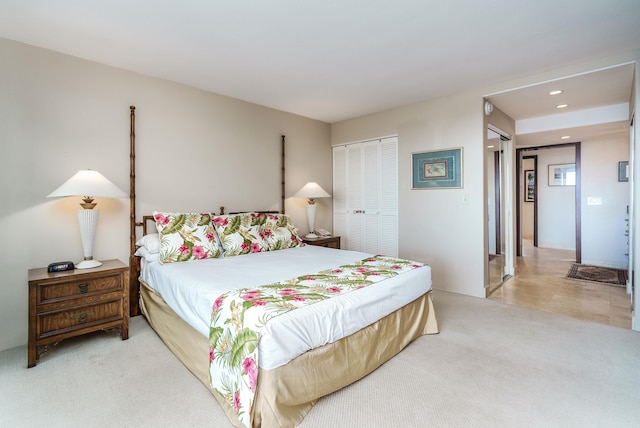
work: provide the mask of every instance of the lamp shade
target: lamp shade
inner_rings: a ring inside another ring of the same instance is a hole
[[[86,196],[97,197],[111,197],[115,198],[128,196],[127,194],[98,172],[93,170],[80,170],[73,176],[46,197]]]
[[[314,182],[309,182],[298,191],[294,196],[295,197],[314,199],[328,197],[332,196],[324,190],[321,186]]]
[[[100,211],[92,209],[97,205],[93,201],[93,197],[107,197],[114,198],[128,196],[123,191],[98,172],[91,170],[81,170],[46,197],[58,197],[79,196],[83,197],[84,204],[79,204],[85,209],[77,211],[84,256],[84,260],[74,266],[78,269],[94,268],[103,264],[93,258],[92,253],[94,240]]]

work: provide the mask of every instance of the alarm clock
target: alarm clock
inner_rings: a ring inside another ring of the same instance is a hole
[[[66,261],[62,262],[55,262],[48,265],[47,271],[50,273],[66,271],[74,270],[75,268],[74,263],[70,261]]]

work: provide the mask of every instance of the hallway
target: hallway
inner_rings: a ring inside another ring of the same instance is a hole
[[[630,296],[626,294],[625,288],[606,285],[590,281],[583,281],[565,278],[575,257],[573,251],[536,248],[527,239],[523,243],[523,257],[517,257],[516,276],[509,279],[487,298],[503,303],[567,315],[571,317],[629,329],[631,328],[631,309]]]

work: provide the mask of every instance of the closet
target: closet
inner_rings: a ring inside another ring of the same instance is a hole
[[[380,139],[337,146],[333,146],[333,214],[334,234],[342,237],[341,248],[351,250],[398,257],[398,188],[397,137],[388,137]]]

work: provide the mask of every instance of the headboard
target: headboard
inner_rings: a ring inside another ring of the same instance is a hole
[[[136,212],[135,173],[135,160],[136,156],[135,149],[135,106],[130,106],[130,247],[129,266],[130,270],[129,275],[129,298],[130,306],[129,308],[130,316],[136,316],[140,314],[139,299],[139,294],[140,284],[139,280],[140,268],[140,259],[135,255],[137,238],[137,228],[141,227],[143,236],[156,230],[154,223],[152,230],[148,224],[155,221],[152,215],[143,215],[142,221],[137,221]],[[264,213],[285,213],[285,136],[281,135],[281,211],[253,211]],[[219,210],[220,215],[224,214],[225,209],[222,205]],[[232,212],[229,214],[236,214],[241,212]]]

